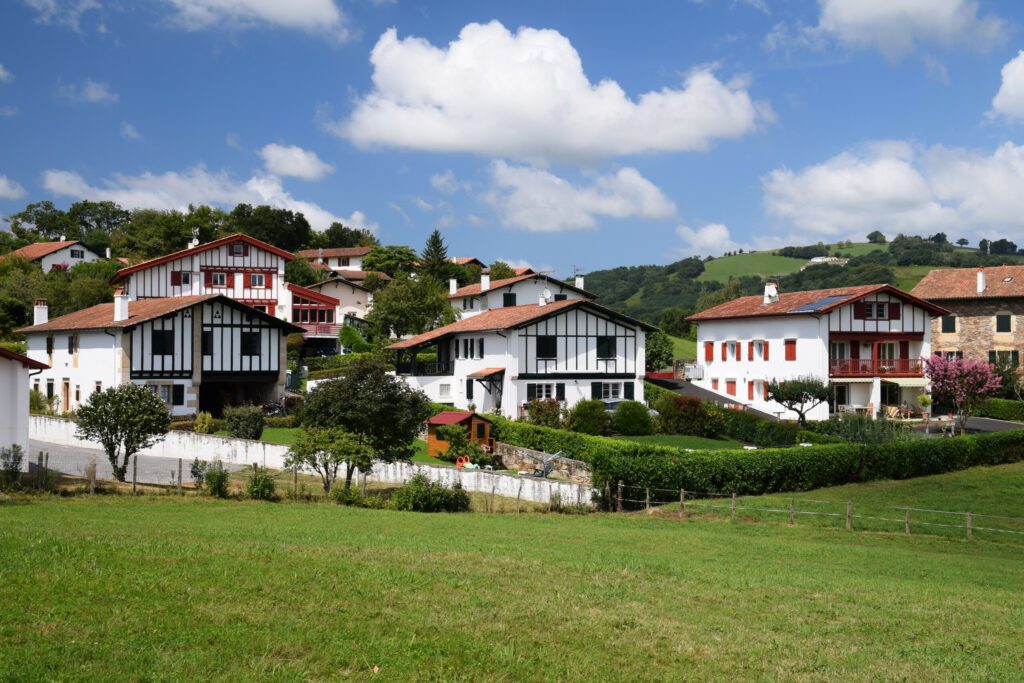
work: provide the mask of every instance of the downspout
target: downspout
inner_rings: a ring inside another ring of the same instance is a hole
[[[114,362],[113,376],[114,380],[112,386],[115,386],[119,385],[118,370],[118,363],[117,344],[116,346],[117,336],[108,329],[104,329],[103,332],[112,337],[112,346]]]

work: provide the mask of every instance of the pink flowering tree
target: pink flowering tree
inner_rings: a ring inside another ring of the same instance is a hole
[[[962,434],[967,418],[971,415],[978,404],[994,394],[1001,386],[1001,378],[989,363],[983,361],[953,357],[945,358],[935,355],[925,361],[925,373],[930,382],[933,399],[938,403],[954,406]]]

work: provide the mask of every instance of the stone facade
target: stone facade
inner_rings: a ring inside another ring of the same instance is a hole
[[[500,442],[496,442],[495,454],[499,456],[504,467],[511,470],[532,471],[543,468],[547,461],[554,458],[553,468],[548,477],[552,479],[559,479],[587,486],[591,485],[592,475],[588,465],[584,462],[559,456],[554,456],[541,452]]]
[[[949,309],[956,317],[956,331],[952,333],[942,333],[942,319],[938,317],[931,319],[932,352],[939,353],[961,351],[964,358],[989,361],[989,351],[1010,351],[1024,349],[1024,298],[980,298],[960,300],[932,300],[937,304]],[[996,332],[996,314],[1011,314],[1011,331],[1007,333]]]

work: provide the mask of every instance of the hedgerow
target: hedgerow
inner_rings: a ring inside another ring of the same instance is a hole
[[[1024,401],[995,398],[989,398],[978,405],[974,412],[974,416],[1013,421],[1024,422]]]

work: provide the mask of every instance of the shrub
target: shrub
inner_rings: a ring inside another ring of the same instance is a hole
[[[244,439],[259,440],[262,434],[264,426],[264,418],[261,406],[247,405],[248,406],[229,407],[224,409],[226,429],[231,437]]]
[[[303,359],[302,363],[307,367],[311,374],[315,371],[336,370],[345,370],[353,363],[359,359],[369,357],[370,353],[350,353],[352,354],[310,357]]]
[[[52,403],[52,399],[48,399],[42,392],[34,390],[30,390],[29,397],[29,413],[35,415],[47,415],[52,414],[53,408]]]
[[[173,421],[169,423],[168,428],[169,431],[183,431],[190,432],[194,431],[194,422],[189,420],[190,421]]]
[[[295,428],[301,425],[298,416],[292,415],[279,417],[264,417],[264,424],[265,428]]]
[[[198,489],[202,489],[204,484],[205,476],[208,468],[208,464],[197,457],[193,461],[190,467],[190,472],[194,485]]]
[[[494,459],[492,454],[484,452],[480,445],[470,439],[468,429],[459,425],[444,425],[437,427],[438,438],[444,440],[448,445],[447,450],[437,455],[439,459],[449,462],[456,462],[459,457],[469,457],[471,463],[481,466],[492,465]]]
[[[223,467],[221,461],[216,461],[206,469],[204,476],[204,485],[209,494],[215,497],[224,498],[228,497],[229,474]]]
[[[671,434],[682,434],[706,437],[712,437],[721,432],[725,423],[725,414],[717,405],[691,397],[674,394],[669,394],[661,397],[655,407],[659,415],[659,421],[662,431]]]
[[[530,400],[527,406],[527,421],[531,424],[548,427],[557,428],[561,426],[561,407],[560,402],[554,399],[536,400]]]
[[[645,400],[648,405],[653,407],[664,395],[675,395],[675,392],[657,385],[648,381],[644,381],[644,394]]]
[[[215,433],[215,421],[211,413],[203,411],[197,414],[194,424],[194,432],[201,434],[211,434]]]
[[[1024,401],[995,398],[989,398],[977,406],[974,414],[979,417],[984,417],[1011,421],[1024,422]]]
[[[762,448],[782,448],[793,446],[797,443],[797,435],[802,429],[800,424],[796,422],[775,422],[761,419],[757,425],[755,437],[753,443]]]
[[[843,416],[833,416],[827,420],[809,423],[808,428],[819,434],[835,436],[842,440],[865,444],[880,444],[908,440],[914,437],[908,426],[895,421],[883,418],[874,419],[865,415],[848,414]]]
[[[430,482],[423,474],[417,474],[407,483],[394,492],[391,499],[392,506],[397,510],[423,512],[461,512],[468,511],[470,506],[469,494],[457,482],[450,488],[438,482]]]
[[[797,443],[827,444],[842,443],[846,443],[847,440],[839,436],[828,434],[820,433],[808,430],[801,430],[796,434]]]
[[[330,497],[336,503],[347,506],[375,509],[382,509],[388,507],[388,503],[379,493],[372,493],[364,496],[361,492],[354,488],[348,489],[347,490],[343,487],[337,487],[331,490]]]
[[[735,410],[724,410],[722,415],[723,421],[722,434],[746,443],[752,443],[756,442],[759,427],[765,420],[757,415],[743,411]]]
[[[273,478],[266,469],[255,466],[249,476],[246,488],[247,495],[254,500],[272,501],[277,499],[275,482]]]
[[[22,447],[18,444],[14,444],[10,447],[0,447],[0,485],[5,487],[9,486],[13,486],[19,483],[24,455]]]
[[[584,434],[595,435],[604,435],[607,430],[609,418],[605,410],[605,404],[599,400],[584,400],[579,402],[566,413],[565,424],[568,430]]]
[[[630,436],[651,434],[653,430],[653,420],[647,409],[643,404],[633,401],[624,401],[618,405],[612,417],[613,428],[620,434]]]

